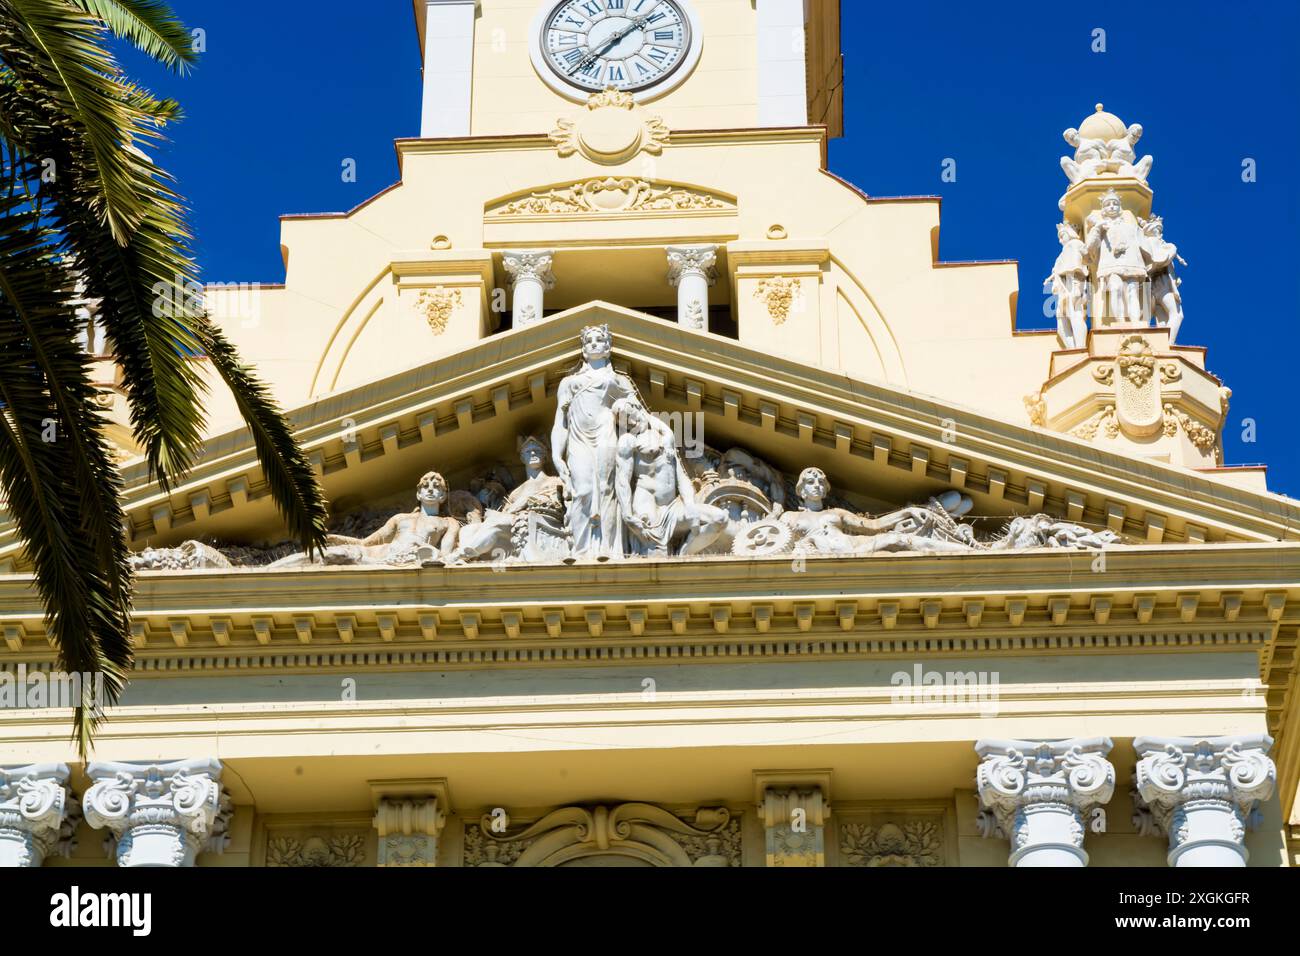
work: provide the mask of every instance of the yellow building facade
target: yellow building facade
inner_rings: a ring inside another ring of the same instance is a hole
[[[1056,331],[1016,331],[1016,264],[939,262],[937,197],[873,198],[826,171],[826,142],[842,128],[838,4],[829,0],[415,0],[415,23],[425,62],[422,137],[396,142],[402,181],[349,212],[283,218],[284,286],[210,288],[208,305],[290,414],[331,503],[336,535],[323,559],[293,554],[232,400],[214,384],[206,449],[186,481],[160,490],[119,427],[131,538],[138,555],[134,676],[86,765],[75,760],[65,709],[11,704],[0,712],[0,861],[11,865],[390,866],[1284,866],[1292,863],[1300,737],[1293,689],[1300,610],[1300,502],[1268,492],[1262,470],[1225,467],[1220,440],[1230,395],[1198,346],[1183,345],[1172,258],[1153,223],[1153,186],[1131,128],[1100,107],[1067,133]],[[11,524],[0,527],[0,668],[10,675],[49,675],[53,657],[21,544]],[[125,422],[106,356],[103,401]]]

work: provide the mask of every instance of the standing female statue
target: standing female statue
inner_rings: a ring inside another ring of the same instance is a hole
[[[625,557],[623,526],[616,489],[618,437],[613,405],[618,399],[638,399],[632,381],[614,370],[611,361],[612,339],[607,325],[585,328],[581,334],[583,365],[561,381],[558,392],[558,405],[551,441],[553,462],[569,499],[567,514],[573,557]]]

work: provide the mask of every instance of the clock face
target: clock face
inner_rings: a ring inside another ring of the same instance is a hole
[[[689,60],[698,55],[698,36],[683,0],[568,0],[555,5],[541,20],[537,49],[550,73],[573,91],[598,92],[610,87],[633,93],[661,86]]]

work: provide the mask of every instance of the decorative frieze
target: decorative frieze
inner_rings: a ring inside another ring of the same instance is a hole
[[[1168,861],[1171,866],[1245,866],[1249,855],[1244,844],[1246,830],[1253,826],[1258,805],[1272,796],[1276,782],[1277,768],[1268,755],[1274,740],[1263,734],[1212,738],[1172,737],[1138,737],[1133,743],[1138,756],[1135,777],[1138,832],[1167,834],[1169,845]]]
[[[0,867],[39,867],[61,840],[72,837],[64,828],[76,803],[67,790],[69,771],[67,764],[35,764],[15,767],[0,767]]]
[[[349,868],[365,866],[367,835],[363,832],[336,831],[332,832],[269,836],[266,845],[266,866],[271,867],[314,868]]]
[[[1106,757],[1113,745],[1108,737],[1057,741],[980,740],[975,748],[982,761],[977,772],[977,787],[982,813],[982,828],[986,837],[1001,835],[1011,840],[1010,866],[1085,866],[1089,857],[1083,848],[1085,831],[1105,832],[1104,806],[1114,793],[1115,769]]]
[[[604,215],[626,213],[670,215],[735,212],[734,203],[718,195],[691,186],[653,183],[637,177],[599,177],[538,191],[505,200],[489,208],[488,219],[520,219]]]
[[[232,806],[220,782],[222,767],[218,760],[209,758],[158,763],[91,763],[86,770],[92,784],[83,797],[85,819],[92,827],[110,829],[109,848],[120,866],[193,866],[198,852],[222,852],[229,841],[227,833]]]
[[[904,819],[898,822],[887,821],[878,824],[864,823],[842,823],[839,830],[840,838],[839,848],[841,865],[853,867],[936,867],[944,865],[945,857],[943,822],[939,817]]]

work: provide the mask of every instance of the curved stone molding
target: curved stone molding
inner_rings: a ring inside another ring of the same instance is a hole
[[[70,800],[67,788],[69,769],[67,765],[50,763],[0,768],[0,867],[39,867],[61,838],[64,825],[74,801]]]
[[[1209,738],[1174,737],[1138,737],[1133,743],[1139,759],[1135,769],[1138,813],[1149,812],[1155,831],[1167,834],[1169,841],[1168,863],[1172,866],[1244,867],[1249,857],[1244,842],[1246,829],[1251,826],[1258,804],[1272,797],[1276,782],[1277,768],[1268,755],[1274,740],[1266,734]]]
[[[568,865],[646,865],[658,867],[723,867],[740,865],[740,826],[725,807],[701,808],[694,813],[694,824],[688,823],[672,812],[651,804],[628,803],[614,806],[568,807],[556,810],[517,832],[500,832],[500,816],[485,814],[478,825],[466,828],[465,865],[477,867],[548,867]]]
[[[107,828],[112,832],[111,844],[120,867],[153,866],[174,867],[193,866],[198,852],[222,852],[228,842],[227,831],[232,806],[220,783],[222,768],[220,761],[210,758],[157,763],[91,763],[86,771],[93,783],[83,796],[85,819],[93,828]]]
[[[1019,867],[1041,866],[1074,867],[1087,865],[1088,855],[1082,847],[1089,817],[1113,797],[1116,770],[1106,758],[1113,745],[1109,738],[1078,738],[1060,741],[980,740],[974,748],[982,760],[977,772],[977,788],[981,806],[987,813],[983,827],[986,838],[1000,833],[1012,841],[1009,865]],[[996,823],[996,830],[988,824],[990,816]]]

